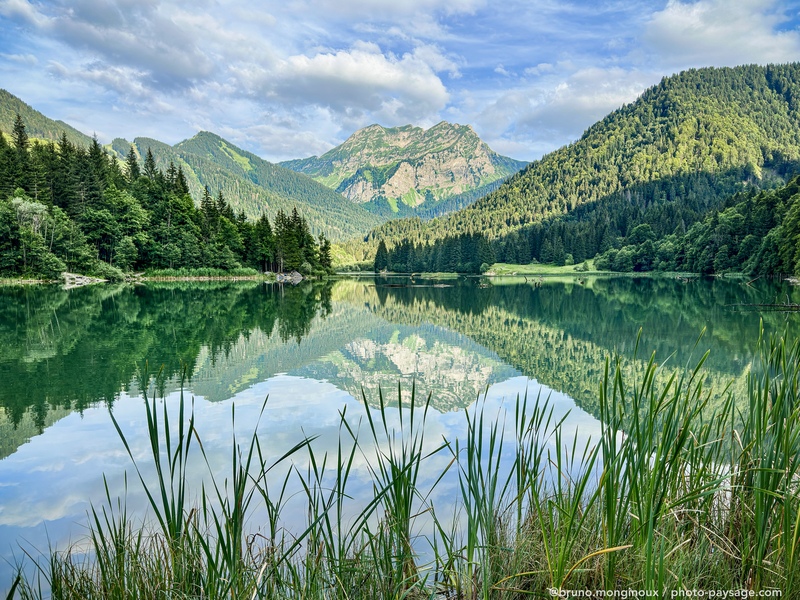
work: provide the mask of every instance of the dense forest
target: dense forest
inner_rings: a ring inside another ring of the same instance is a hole
[[[418,245],[405,240],[389,250],[383,241],[379,243],[374,262],[374,270],[379,272],[385,270],[399,272],[442,272],[475,273],[484,272],[497,260],[491,245],[482,234],[469,234],[436,240],[432,245]]]
[[[620,246],[640,225],[648,225],[657,239],[676,233],[683,234],[712,211],[723,207],[733,195],[751,189],[779,188],[800,170],[800,64],[796,64],[690,70],[663,80],[632,103],[615,111],[589,129],[579,140],[536,161],[496,190],[461,211],[430,221],[411,219],[389,222],[372,231],[365,241],[347,243],[343,250],[355,261],[370,260],[382,240],[389,250],[404,241],[430,252],[435,241],[481,233],[488,238],[499,261],[523,264],[535,260],[542,262],[581,261]]]
[[[201,132],[173,146],[149,138],[136,138],[132,144],[141,160],[151,150],[159,168],[166,170],[171,162],[183,168],[191,195],[200,198],[204,187],[221,191],[237,213],[243,211],[249,218],[258,218],[265,212],[273,221],[281,210],[287,214],[296,206],[307,221],[313,234],[324,233],[329,239],[338,240],[361,236],[387,219],[371,214],[360,205],[351,202],[339,194],[307,176],[266,161],[210,132]],[[112,142],[112,148],[120,160],[124,160],[131,146],[127,141],[117,139]]]
[[[783,188],[772,192],[744,193],[732,197],[724,207],[712,211],[701,221],[694,224],[684,233],[677,232],[661,237],[647,224],[638,225],[625,238],[596,258],[595,268],[625,272],[658,270],[667,271],[683,271],[707,274],[743,272],[755,275],[800,274],[800,178],[796,178]]]
[[[64,133],[58,143],[30,141],[23,121],[17,114],[10,143],[0,135],[0,276],[57,278],[64,270],[90,274],[110,279],[121,279],[125,272],[147,269],[214,268],[228,271],[244,267],[265,271],[297,270],[306,274],[330,270],[330,244],[322,233],[317,240],[311,233],[308,223],[294,208],[289,214],[279,210],[272,224],[266,215],[250,222],[243,212],[235,213],[220,190],[214,197],[206,186],[199,207],[194,204],[183,169],[170,163],[165,171],[157,167],[152,153],[148,151],[142,165],[131,147],[124,164],[107,154],[95,138],[87,149],[72,143]]]

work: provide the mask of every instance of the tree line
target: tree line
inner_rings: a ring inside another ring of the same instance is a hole
[[[405,219],[382,224],[362,241],[343,244],[343,249],[355,262],[373,258],[381,239],[389,249],[406,240],[417,245],[428,245],[440,239],[480,232],[490,240],[499,261],[515,263],[565,261],[570,254],[576,263],[605,252],[640,225],[649,224],[658,238],[677,232],[683,234],[711,210],[720,209],[731,196],[747,188],[773,189],[783,185],[800,170],[800,148],[798,124],[800,115],[800,64],[795,64],[690,70],[663,80],[632,103],[618,109],[588,129],[579,140],[543,157],[467,208],[433,220]]]
[[[135,147],[131,147],[123,164],[104,150],[95,137],[87,149],[71,142],[64,133],[58,143],[30,141],[21,117],[17,115],[10,141],[0,134],[0,275],[57,278],[64,270],[120,280],[126,272],[150,269],[211,268],[229,271],[243,267],[264,271],[299,271],[307,275],[331,270],[330,243],[324,235],[314,238],[305,219],[295,208],[288,214],[280,210],[272,223],[265,214],[251,222],[243,212],[235,213],[220,190],[214,197],[207,186],[198,207],[194,202],[182,168],[171,163],[165,171],[158,168],[149,148],[141,165]]]
[[[709,212],[702,221],[697,222],[684,232],[677,231],[668,235],[658,236],[648,224],[638,226],[595,259],[595,268],[624,272],[661,270],[716,274],[731,272],[742,272],[758,276],[800,274],[800,177],[796,177],[779,190],[741,193],[730,198],[723,207]]]
[[[482,234],[469,234],[458,236],[450,236],[437,240],[432,244],[418,244],[405,240],[389,249],[383,240],[379,242],[373,266],[375,271],[416,272],[443,272],[476,273],[485,272],[496,260],[495,254],[491,245]]]
[[[449,236],[432,244],[416,244],[406,240],[390,248],[383,239],[379,243],[374,264],[375,270],[419,271],[484,272],[495,260],[515,264],[526,264],[534,261],[557,265],[577,264],[593,257],[595,269],[622,272],[677,271],[709,275],[736,272],[765,276],[800,275],[800,175],[779,189],[767,191],[750,188],[732,195],[718,208],[712,208],[701,214],[700,206],[683,213],[674,207],[657,205],[645,212],[654,220],[630,216],[636,205],[630,202],[617,213],[609,212],[608,206],[591,208],[594,217],[576,222],[559,219],[543,224],[536,224],[492,244],[479,234]],[[690,194],[699,199],[704,196],[695,189]],[[684,209],[692,205],[683,201]]]

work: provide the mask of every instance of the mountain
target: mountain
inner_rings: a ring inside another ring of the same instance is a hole
[[[498,260],[525,264],[533,258],[547,262],[570,253],[577,263],[611,247],[621,247],[638,225],[649,224],[657,237],[684,230],[738,191],[753,187],[772,188],[783,184],[800,169],[800,64],[693,69],[667,78],[644,92],[637,100],[618,109],[588,129],[579,140],[543,157],[467,208],[430,222],[413,219],[387,223],[372,233],[369,249],[350,247],[352,255],[373,253],[381,238],[391,247],[403,240],[423,246],[435,241],[481,231],[492,241]]]
[[[405,206],[413,208],[420,206],[429,209],[450,198],[461,195],[503,179],[522,169],[526,163],[499,155],[493,151],[478,136],[471,127],[442,122],[427,130],[409,125],[393,128],[372,125],[356,132],[342,144],[319,157],[313,157],[279,163],[283,166],[310,176],[340,193],[353,202],[366,204],[371,210],[380,210],[387,202],[395,213]]]
[[[202,197],[205,185],[209,187],[214,196],[220,190],[234,210],[242,212],[255,219],[265,212],[273,221],[279,209],[289,214],[295,206],[304,215],[313,233],[325,233],[331,240],[341,240],[363,235],[392,216],[392,213],[374,214],[351,202],[327,187],[302,174],[268,162],[209,132],[200,132],[192,138],[174,146],[149,138],[137,138],[133,141],[141,163],[149,147],[152,151],[158,167],[165,171],[171,162],[183,168],[193,198],[197,201]],[[21,116],[29,138],[58,143],[64,133],[72,144],[85,148],[91,147],[93,139],[61,121],[52,120],[5,90],[0,89],[0,132],[11,134],[17,114]],[[106,149],[123,161],[133,144],[118,137]]]
[[[13,130],[16,114],[20,115],[30,138],[52,141],[60,140],[62,134],[66,134],[70,142],[79,146],[88,147],[91,143],[91,138],[63,122],[53,120],[47,117],[4,89],[0,89],[0,131],[10,134]]]
[[[136,138],[133,143],[140,158],[150,149],[159,168],[166,170],[170,162],[182,168],[193,197],[199,200],[203,194],[204,187],[208,186],[213,196],[220,190],[235,211],[244,211],[247,216],[256,218],[264,212],[273,220],[279,209],[289,214],[295,206],[300,210],[315,233],[324,232],[330,239],[339,240],[361,235],[385,220],[348,201],[342,196],[307,176],[268,162],[210,132],[202,132],[173,146],[148,138]],[[132,143],[116,138],[110,145],[119,158],[126,157]]]

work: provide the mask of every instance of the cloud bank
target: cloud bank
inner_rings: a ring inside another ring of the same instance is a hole
[[[591,124],[665,76],[685,68],[800,60],[800,18],[797,8],[781,1],[651,0],[594,2],[541,0],[413,0],[388,3],[382,0],[297,0],[252,7],[230,0],[199,0],[190,6],[176,0],[0,0],[0,76],[4,87],[49,116],[63,120],[108,142],[112,137],[152,136],[172,144],[208,128],[273,161],[322,153],[357,129],[372,123],[430,125],[442,119],[471,124],[495,149],[529,161],[576,138]]]

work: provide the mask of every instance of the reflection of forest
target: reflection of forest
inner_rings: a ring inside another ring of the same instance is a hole
[[[658,362],[668,359],[659,375],[665,380],[687,363],[694,365],[708,349],[711,353],[705,364],[705,386],[711,388],[717,402],[726,385],[735,379],[734,387],[743,386],[758,335],[760,314],[734,309],[734,305],[768,302],[793,292],[784,287],[767,284],[748,286],[736,281],[683,281],[671,279],[589,279],[583,283],[546,281],[537,286],[524,284],[480,286],[467,280],[451,288],[387,286],[378,278],[370,304],[377,315],[390,321],[403,324],[432,323],[461,333],[496,353],[510,365],[551,388],[566,392],[583,408],[594,414],[606,358],[618,352],[625,372],[634,368],[631,359],[640,327],[643,332],[637,355],[647,359],[655,351]],[[768,313],[763,315],[766,331],[782,331],[786,325],[786,314]],[[364,303],[365,288],[355,295]],[[696,344],[703,327],[707,330],[700,343]]]
[[[747,372],[759,326],[758,313],[736,311],[727,306],[797,298],[795,290],[764,284],[749,286],[738,282],[616,278],[563,283],[545,280],[544,284],[480,285],[475,279],[454,281],[451,287],[387,287],[383,282],[344,280],[333,283],[305,283],[295,288],[255,283],[150,284],[143,286],[94,286],[66,291],[56,287],[0,288],[0,426],[4,440],[0,458],[61,416],[101,401],[111,405],[122,390],[137,391],[137,372],[146,359],[152,372],[163,368],[161,379],[170,390],[179,385],[182,363],[188,372],[191,392],[213,400],[227,399],[248,386],[282,372],[326,380],[360,398],[362,387],[371,402],[380,387],[388,391],[414,380],[422,394],[433,393],[435,406],[443,410],[464,405],[489,384],[522,373],[571,396],[592,413],[607,355],[619,350],[626,370],[639,327],[643,328],[640,357],[655,351],[659,361],[671,355],[663,375],[710,349],[706,381],[717,390]],[[786,327],[787,314],[767,313],[763,317],[768,332]],[[703,326],[709,329],[696,349],[694,345]]]
[[[215,284],[154,284],[143,286],[93,286],[66,291],[54,286],[3,288],[0,292],[0,405],[4,411],[5,421],[17,425],[26,413],[31,413],[34,425],[40,429],[48,422],[47,412],[55,408],[79,410],[99,401],[111,404],[122,389],[129,389],[145,360],[152,372],[163,369],[160,380],[167,381],[179,379],[183,364],[190,377],[198,368],[197,360],[205,357],[211,365],[234,348],[237,341],[257,333],[272,337],[283,345],[296,344],[310,331],[314,318],[330,311],[330,286],[308,283],[289,290],[264,284],[223,282]]]
[[[150,284],[143,286],[96,286],[66,291],[56,287],[8,288],[0,291],[0,368],[5,384],[0,389],[0,428],[5,435],[0,457],[7,456],[26,440],[68,413],[101,402],[111,405],[122,390],[138,394],[140,370],[147,360],[151,376],[159,371],[160,394],[179,388],[181,365],[185,365],[190,392],[213,401],[228,399],[245,388],[283,372],[326,380],[360,398],[362,388],[370,402],[377,402],[379,386],[391,396],[399,381],[407,394],[414,380],[420,395],[432,394],[434,405],[441,410],[464,406],[491,383],[519,374],[491,353],[460,334],[434,326],[408,327],[387,323],[373,312],[368,302],[356,301],[349,281],[337,285],[317,283],[285,288],[252,283]],[[374,296],[374,288],[356,284],[358,288]],[[337,290],[346,290],[346,302]]]

